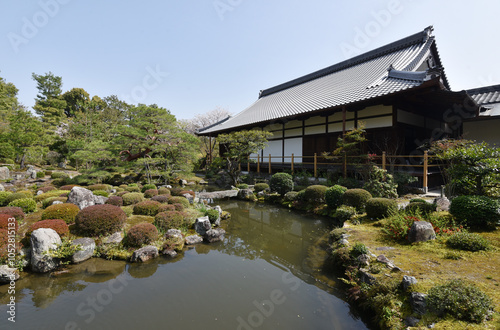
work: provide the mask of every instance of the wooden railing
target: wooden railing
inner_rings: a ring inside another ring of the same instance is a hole
[[[296,156],[292,154],[289,156],[274,156],[270,155],[262,157],[259,155],[249,158],[245,165],[240,164],[240,170],[246,166],[246,170],[251,173],[251,166],[256,168],[256,173],[261,173],[263,168],[267,173],[272,174],[273,168],[276,170],[285,168],[289,168],[293,174],[298,167],[312,169],[315,178],[318,178],[319,169],[336,166],[342,168],[344,177],[346,177],[349,166],[368,166],[374,163],[384,169],[394,171],[398,168],[404,169],[404,171],[417,176],[422,176],[422,187],[426,192],[428,188],[428,177],[430,173],[430,168],[439,167],[441,164],[430,164],[431,157],[426,150],[422,155],[387,155],[385,151],[381,155],[347,156],[346,154],[331,159],[324,156],[315,154],[312,156]],[[250,165],[255,163],[255,166]]]

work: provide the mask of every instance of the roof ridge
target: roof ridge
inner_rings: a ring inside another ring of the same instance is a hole
[[[466,90],[466,91],[469,95],[474,94],[479,94],[491,92],[500,91],[500,84],[496,84],[498,85],[493,85],[487,86],[471,89]]]
[[[259,98],[270,95],[275,93],[292,87],[321,77],[329,74],[343,70],[356,65],[393,52],[412,45],[425,42],[432,37],[431,34],[433,30],[433,26],[429,26],[422,31],[388,44],[367,52],[325,68],[303,76],[281,84],[261,91],[259,97]]]

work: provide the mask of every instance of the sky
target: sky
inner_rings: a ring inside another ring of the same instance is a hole
[[[31,74],[52,73],[63,78],[63,92],[76,87],[85,89],[89,94],[103,97],[114,95],[131,104],[155,104],[168,109],[179,119],[188,119],[219,107],[235,114],[245,109],[257,100],[259,91],[326,67],[418,32],[432,24],[441,59],[452,89],[456,91],[496,84],[500,84],[499,45],[498,41],[500,0],[471,1],[453,0],[357,0],[345,1],[323,0],[150,0],[141,1],[121,0],[24,0],[0,0],[0,76],[18,87],[18,99],[30,109],[34,106],[37,90]]]

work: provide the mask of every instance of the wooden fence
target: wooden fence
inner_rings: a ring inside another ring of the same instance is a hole
[[[249,158],[246,164],[240,164],[240,170],[244,170],[245,165],[248,172],[254,167],[257,173],[262,173],[266,172],[272,174],[273,170],[287,169],[291,170],[292,174],[299,168],[312,170],[316,179],[320,169],[335,167],[342,168],[344,177],[346,178],[349,167],[358,166],[368,166],[371,164],[375,164],[386,170],[397,171],[403,171],[415,176],[422,177],[422,188],[426,193],[428,189],[428,178],[430,173],[440,173],[439,164],[430,164],[431,157],[426,150],[422,155],[387,155],[385,151],[380,155],[351,156],[343,155],[330,160],[322,155],[315,154],[312,156],[296,156],[292,153],[291,156],[274,156],[270,155],[262,157],[259,155]],[[434,172],[432,168],[438,168]]]

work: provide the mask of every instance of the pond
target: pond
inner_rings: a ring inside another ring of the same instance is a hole
[[[328,223],[312,215],[301,215],[283,208],[236,201],[220,201],[219,206],[233,214],[227,225],[226,239],[222,242],[198,245],[186,251],[175,259],[160,258],[144,264],[132,264],[121,261],[111,261],[95,258],[80,264],[69,266],[66,270],[48,275],[26,274],[16,284],[16,325],[7,321],[8,285],[0,286],[0,328],[29,329],[209,329],[368,329],[353,309],[338,297],[332,279],[322,276],[311,265],[311,249],[314,243],[329,230]]]

